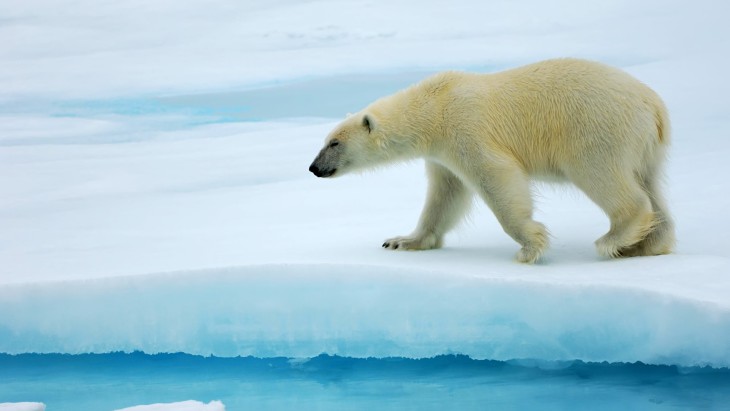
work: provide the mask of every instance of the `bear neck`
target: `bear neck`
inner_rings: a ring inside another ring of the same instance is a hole
[[[382,125],[386,128],[384,133],[387,137],[387,144],[393,155],[392,160],[396,160],[424,158],[430,158],[438,155],[439,135],[442,126],[439,120],[443,114],[439,108],[437,102],[428,94],[424,95],[417,85],[385,98],[376,105],[379,117],[383,119]]]

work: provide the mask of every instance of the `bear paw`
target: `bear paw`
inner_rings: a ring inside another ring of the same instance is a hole
[[[421,236],[406,236],[396,237],[386,240],[382,245],[383,248],[394,250],[425,250],[437,248],[441,247],[441,241],[434,235],[425,235]]]
[[[543,254],[543,250],[532,247],[524,247],[516,254],[515,258],[518,262],[528,264],[533,264],[537,262]]]
[[[604,257],[609,258],[616,258],[624,256],[621,251],[621,247],[616,244],[617,242],[614,237],[609,234],[606,234],[595,242],[595,244],[598,254]]]

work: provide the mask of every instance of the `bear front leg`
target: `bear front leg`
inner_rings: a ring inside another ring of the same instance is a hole
[[[541,257],[549,244],[549,235],[544,225],[533,220],[533,205],[528,178],[519,166],[503,159],[492,161],[479,185],[482,189],[481,196],[496,216],[504,231],[523,247],[515,256],[516,260],[522,263],[533,264]]]
[[[470,207],[472,195],[470,191],[458,177],[442,165],[427,160],[426,167],[429,184],[428,189],[427,199],[417,227],[411,235],[395,237],[384,241],[382,246],[387,249],[398,250],[424,250],[438,248],[442,246],[444,235],[456,225],[464,216]]]

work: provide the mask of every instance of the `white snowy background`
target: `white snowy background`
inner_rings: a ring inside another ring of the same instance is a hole
[[[459,352],[475,358],[646,362],[656,364],[730,366],[730,182],[729,28],[730,5],[714,1],[555,1],[238,1],[25,1],[0,4],[0,353],[183,352],[194,354],[308,357],[324,353],[356,357],[425,357]],[[551,229],[553,245],[539,265],[523,266],[511,260],[518,247],[501,229],[485,205],[479,203],[467,224],[448,236],[443,250],[408,253],[381,250],[382,239],[407,233],[415,227],[425,194],[425,174],[419,162],[331,180],[318,180],[306,170],[329,130],[348,112],[357,111],[370,101],[445,68],[490,72],[553,57],[583,57],[622,67],[656,90],[669,106],[674,140],[667,175],[667,192],[677,224],[678,247],[675,255],[610,261],[597,257],[592,242],[608,229],[608,219],[583,194],[569,187],[538,186],[538,219]]]

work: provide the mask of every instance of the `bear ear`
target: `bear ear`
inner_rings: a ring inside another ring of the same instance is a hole
[[[368,114],[365,114],[362,121],[362,125],[367,129],[369,133],[374,129],[375,125],[373,121],[372,116]]]

